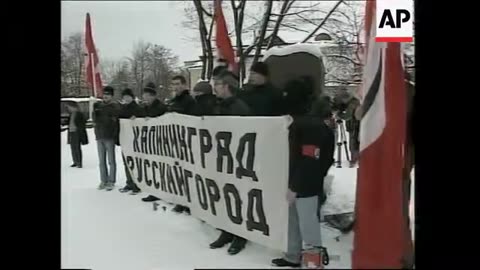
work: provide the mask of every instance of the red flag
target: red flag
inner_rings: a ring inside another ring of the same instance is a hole
[[[375,13],[376,1],[367,1],[365,25],[366,45],[364,73],[363,72],[362,99],[363,117],[361,121],[360,134],[360,159],[358,173],[356,204],[356,218],[352,259],[352,265],[353,269],[401,268],[407,248],[411,243],[411,237],[408,226],[406,216],[403,211],[403,171],[405,164],[406,122],[406,105],[407,99],[402,61],[402,55],[400,43],[375,43],[376,22]]]
[[[87,84],[92,88],[92,95],[96,97],[101,97],[102,95],[103,87],[101,79],[99,61],[93,39],[90,17],[90,15],[88,12],[86,18],[85,41],[85,63]]]
[[[235,60],[235,55],[228,32],[226,22],[223,13],[221,3],[222,5],[222,0],[214,0],[215,8],[214,12],[214,16],[216,28],[216,45],[219,58],[226,60],[228,63],[229,70],[233,71],[233,72],[237,73],[237,64]]]

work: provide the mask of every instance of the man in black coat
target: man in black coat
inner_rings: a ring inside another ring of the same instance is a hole
[[[238,87],[239,83],[237,78],[230,71],[224,71],[216,77],[214,81],[216,95],[221,100],[217,108],[217,114],[220,115],[243,116],[251,115],[251,111],[246,103],[235,95],[238,91]],[[242,250],[244,249],[247,240],[241,237],[237,236],[225,231],[221,230],[221,233],[218,239],[214,242],[210,244],[210,248],[214,249],[223,247],[225,245],[231,242],[231,244],[227,252],[232,255],[238,254]]]
[[[324,106],[321,100],[314,100],[312,107],[306,104],[295,107],[291,114],[294,120],[290,127],[289,139],[290,145],[290,166],[288,191],[286,196],[289,203],[288,249],[283,258],[274,259],[271,264],[282,267],[299,267],[301,263],[303,242],[305,242],[306,250],[325,254],[326,250],[322,245],[320,230],[320,209],[326,198],[323,188],[325,176],[333,163],[334,148],[335,144],[333,131],[324,123]],[[302,112],[304,107],[311,107],[310,113],[306,115]]]
[[[147,119],[154,117],[159,117],[167,112],[167,108],[157,97],[157,93],[155,89],[155,85],[153,83],[149,83],[143,90],[143,96],[144,102],[143,111],[141,117],[145,117]],[[142,199],[142,201],[147,202],[151,202],[155,201],[160,200],[157,196],[150,195]]]
[[[193,91],[196,102],[194,110],[194,115],[199,116],[206,116],[215,114],[215,109],[217,102],[217,97],[213,93],[212,87],[210,83],[205,81],[197,83],[194,87]]]
[[[97,147],[99,159],[101,182],[98,188],[100,190],[105,189],[109,191],[113,190],[116,180],[116,170],[115,147],[118,142],[119,124],[118,117],[120,109],[120,104],[119,104],[113,100],[113,95],[114,89],[107,85],[103,90],[103,100],[94,104],[94,110],[93,117],[95,133],[97,141]],[[108,171],[106,159],[108,158],[109,169]]]
[[[150,83],[144,88],[143,93],[144,91],[142,98],[143,96],[144,103],[142,117],[148,118],[161,116],[162,115],[166,113],[168,109],[166,105],[157,98],[157,93],[155,89],[155,85],[152,83]]]
[[[251,108],[252,112],[255,116],[277,116],[282,115],[284,110],[283,101],[283,96],[282,92],[274,88],[272,84],[269,81],[269,73],[268,66],[262,62],[258,62],[252,66],[250,72],[248,84],[244,86],[244,90],[239,93],[239,97],[244,100],[247,105]]]
[[[181,75],[177,75],[172,78],[172,86],[175,93],[175,97],[171,100],[168,106],[168,112],[174,112],[182,114],[193,115],[195,114],[195,100],[190,94],[186,84],[187,82],[185,78]],[[188,207],[177,205],[173,208],[173,212],[180,213],[186,212],[188,214],[190,213],[190,209]]]
[[[70,166],[73,167],[82,168],[82,154],[81,145],[85,145],[88,144],[88,138],[86,130],[86,122],[84,114],[79,109],[78,103],[75,102],[67,105],[70,113],[67,124],[69,122],[68,131],[68,136],[67,143],[71,145],[71,149],[73,164]]]
[[[142,115],[142,110],[141,108],[134,99],[134,95],[131,89],[127,88],[122,92],[122,97],[123,103],[120,110],[119,119],[133,119]],[[134,195],[139,194],[140,190],[136,184],[134,183],[129,169],[126,162],[125,156],[122,153],[122,157],[124,164],[127,181],[126,179],[126,186],[118,190],[123,193],[131,191],[130,194]]]
[[[175,97],[171,100],[168,106],[168,111],[173,112],[190,115],[194,115],[195,100],[190,94],[186,84],[186,79],[182,75],[178,75],[172,78],[172,87],[175,93]]]

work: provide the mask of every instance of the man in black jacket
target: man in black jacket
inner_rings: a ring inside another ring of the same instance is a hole
[[[290,128],[290,161],[289,184],[287,195],[287,199],[290,205],[289,210],[288,247],[287,252],[283,258],[275,259],[271,263],[277,266],[288,267],[298,267],[301,265],[302,252],[302,243],[305,242],[308,250],[313,250],[320,253],[325,251],[322,242],[320,231],[320,209],[326,198],[323,189],[324,179],[329,169],[333,163],[334,147],[335,144],[333,131],[326,125],[322,114],[324,110],[321,100],[315,100],[309,115],[298,114],[293,116],[294,120]]]
[[[167,112],[167,108],[157,97],[157,93],[155,89],[155,85],[152,83],[150,83],[144,88],[143,93],[144,104],[143,108],[142,117],[144,117],[148,120],[150,118],[155,117],[159,117]],[[151,202],[156,201],[161,199],[152,195],[150,195],[142,199],[142,201],[147,202]]]
[[[116,170],[115,147],[118,139],[119,125],[118,117],[120,109],[120,104],[119,104],[113,100],[113,95],[114,89],[107,85],[103,90],[103,101],[95,103],[93,117],[95,128],[95,133],[97,141],[97,147],[99,159],[101,182],[98,188],[100,190],[105,189],[110,192],[114,187],[116,180]],[[108,170],[106,161],[107,157],[110,170]]]
[[[78,103],[74,102],[67,105],[70,113],[68,120],[69,125],[68,128],[68,136],[67,143],[71,145],[71,149],[73,164],[70,166],[73,167],[82,168],[82,156],[81,145],[85,145],[88,144],[88,138],[86,130],[86,122],[84,114],[79,109]]]
[[[170,101],[168,111],[173,112],[190,115],[194,115],[195,100],[190,94],[186,84],[186,79],[182,75],[178,75],[172,78],[172,87],[175,93],[175,97]]]
[[[217,108],[217,114],[220,115],[243,116],[251,115],[251,112],[247,104],[236,96],[234,95],[238,90],[238,80],[230,71],[223,71],[214,81],[216,95],[221,100]],[[227,252],[232,255],[238,254],[242,250],[243,250],[246,244],[246,239],[232,234],[228,232],[221,230],[221,233],[218,239],[214,242],[210,244],[210,248],[214,249],[223,247],[225,245],[231,242],[231,244]]]
[[[169,112],[173,112],[190,115],[194,115],[195,111],[195,102],[194,98],[190,94],[187,88],[186,81],[185,77],[181,76],[182,75],[177,75],[172,78],[172,86],[175,93],[175,96],[170,102],[168,109]],[[177,205],[171,210],[177,213],[181,213],[185,212],[188,214],[190,213],[190,209],[188,207]]]
[[[268,66],[262,62],[258,62],[252,66],[250,72],[248,84],[244,86],[244,90],[239,93],[239,97],[244,100],[247,105],[251,108],[252,112],[255,116],[278,116],[283,114],[283,97],[282,92],[274,88],[272,84],[269,81],[269,73]]]
[[[142,110],[140,106],[136,102],[134,99],[134,95],[131,89],[127,88],[122,92],[122,99],[124,103],[121,107],[120,113],[119,115],[119,119],[133,119],[142,115]],[[126,186],[118,190],[123,193],[131,191],[130,194],[134,195],[139,194],[140,190],[136,184],[134,183],[129,169],[126,162],[125,156],[122,153],[122,157],[124,164],[127,181],[126,179]]]
[[[166,113],[168,109],[166,105],[157,98],[157,93],[155,89],[155,85],[153,83],[149,83],[144,89],[143,92],[144,92],[142,97],[143,97],[144,102],[143,111],[142,117],[148,118],[161,116],[162,115]]]
[[[205,81],[197,83],[194,87],[193,91],[196,102],[194,110],[194,115],[199,116],[203,116],[214,115],[214,111],[217,103],[217,97],[213,93],[211,84]]]

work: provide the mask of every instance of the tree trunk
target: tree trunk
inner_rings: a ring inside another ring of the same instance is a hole
[[[211,39],[213,35],[213,26],[215,21],[213,17],[212,19],[208,34],[208,36],[205,41],[206,46],[207,50],[208,59],[207,60],[208,65],[208,69],[207,76],[209,82],[210,80],[212,75],[213,69],[213,65],[214,61],[213,52],[211,45]]]
[[[243,50],[243,45],[242,36],[244,17],[244,13],[246,4],[246,0],[241,0],[239,7],[235,7],[235,1],[231,0],[232,8],[234,12],[234,21],[236,37],[237,55],[239,62],[238,62],[240,81],[240,87],[242,87],[244,79],[246,74],[245,67],[245,56]]]
[[[202,70],[201,77],[204,81],[205,80],[205,76],[208,68],[207,63],[208,65],[208,58],[211,53],[211,47],[210,45],[210,50],[209,50],[206,35],[207,36],[206,32],[206,28],[203,15],[203,12],[200,0],[193,0],[193,2],[195,6],[199,20],[199,26],[200,36],[202,47]],[[208,53],[208,51],[210,51],[210,53]]]
[[[272,1],[267,1],[266,4],[266,9],[264,15],[263,22],[261,27],[261,31],[256,45],[256,49],[252,65],[258,62],[258,58],[259,58],[261,52],[261,48],[265,37],[266,31],[266,29],[268,25],[271,13],[272,7]]]

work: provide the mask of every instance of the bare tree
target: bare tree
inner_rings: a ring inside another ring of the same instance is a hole
[[[86,88],[84,74],[84,55],[82,39],[82,33],[75,33],[66,38],[61,44],[61,71],[62,91],[62,95],[88,95],[88,89]]]
[[[146,83],[145,79],[147,75],[146,73],[147,69],[149,55],[149,48],[153,45],[142,41],[138,41],[134,46],[132,53],[132,57],[129,59],[131,63],[132,74],[135,81],[134,92],[135,90],[136,94],[141,96],[143,93],[143,89]]]
[[[147,82],[152,82],[158,87],[159,91],[159,96],[162,100],[168,96],[168,87],[169,81],[175,72],[178,66],[178,56],[174,55],[171,50],[160,45],[153,45],[150,49],[149,53]]]

